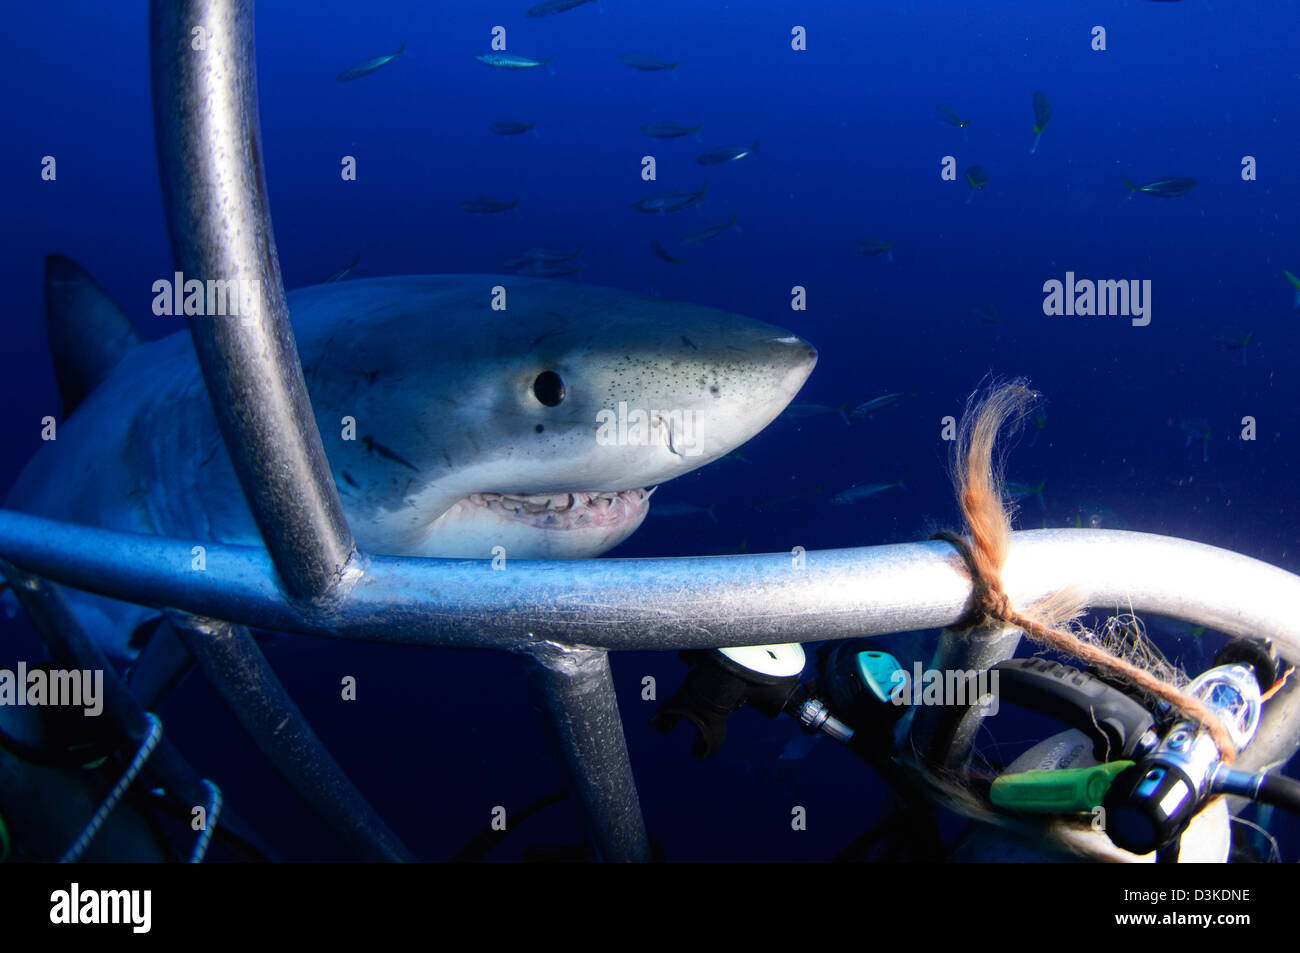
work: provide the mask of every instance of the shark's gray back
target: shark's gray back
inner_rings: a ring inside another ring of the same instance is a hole
[[[722,311],[583,284],[493,275],[395,276],[320,285],[289,292],[287,299],[309,393],[345,506],[362,542],[370,507],[389,506],[416,486],[432,486],[470,460],[518,453],[527,446],[535,423],[511,410],[517,398],[501,381],[531,379],[539,369],[601,350],[610,365],[602,386],[572,397],[557,412],[572,420],[594,421],[599,408],[616,406],[620,381],[655,388],[669,401],[684,388],[698,387],[699,363],[646,360],[645,353],[696,352],[683,345],[682,328],[741,345],[771,337],[775,329]],[[6,507],[83,524],[202,541],[256,543],[260,540],[217,429],[187,330],[128,351],[114,372],[59,426],[57,439],[39,450],[12,488]],[[505,310],[493,310],[493,288],[500,285],[510,294]],[[343,418],[356,419],[355,439],[343,441]],[[729,370],[725,354],[713,365],[720,373]],[[573,431],[589,441],[589,428]]]
[[[129,350],[112,374],[58,427],[57,436],[34,455],[6,497],[5,507],[82,524],[203,541],[255,544],[260,539],[222,442],[187,329]],[[492,283],[486,278],[468,282],[464,276],[414,276],[321,285],[289,292],[287,300],[310,395],[329,443],[335,443],[344,411],[356,415],[369,404],[363,395],[379,381],[400,387],[403,370],[426,343],[409,340],[416,327],[449,352],[481,345],[485,336],[465,333],[492,316],[486,300]],[[400,409],[389,406],[386,414],[400,416]]]
[[[199,372],[188,332],[181,332],[138,347],[126,355],[114,373],[61,424],[51,440],[28,463],[5,500],[6,507],[53,518],[119,530],[210,540],[201,511],[188,503],[211,470],[223,468],[234,479]],[[183,499],[187,501],[173,513],[167,503]]]

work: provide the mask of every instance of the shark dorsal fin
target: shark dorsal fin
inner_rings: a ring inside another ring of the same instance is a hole
[[[141,343],[141,338],[130,320],[87,271],[71,259],[54,253],[45,258],[45,301],[47,334],[64,415],[70,414],[113,370],[129,350]]]

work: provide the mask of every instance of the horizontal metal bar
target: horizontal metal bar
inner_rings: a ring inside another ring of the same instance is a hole
[[[29,572],[85,591],[262,628],[364,641],[524,650],[545,641],[617,650],[660,650],[821,640],[948,626],[964,615],[971,587],[963,562],[948,543],[931,541],[802,553],[697,558],[512,561],[499,571],[489,562],[371,556],[365,573],[346,600],[334,607],[296,606],[275,587],[270,560],[262,549],[206,544],[206,571],[191,569],[193,542],[106,531],[0,510],[0,557]],[[1272,637],[1287,657],[1300,660],[1300,577],[1250,557],[1192,541],[1125,531],[1055,528],[1014,533],[1002,579],[1013,604],[1021,606],[1071,585],[1090,606],[1155,613],[1202,624],[1235,636],[1254,634]]]
[[[251,0],[155,0],[151,3],[150,44],[155,137],[161,184],[176,266],[187,279],[237,281],[237,316],[207,315],[191,317],[190,326],[199,362],[230,458],[263,538],[288,593],[299,600],[331,599],[355,578],[356,549],[326,458],[307,392],[290,323],[276,251],[262,160]],[[203,43],[196,45],[195,29],[201,30]]]
[[[191,542],[78,527],[0,509],[0,558],[36,575],[97,594],[288,632],[365,641],[494,648],[533,654],[549,643],[627,650],[659,650],[836,639],[946,626],[963,616],[971,589],[964,565],[948,544],[934,541],[805,553],[703,558],[513,562],[496,571],[489,562],[374,557],[348,599],[329,608],[291,603],[278,591],[267,554],[258,548],[207,545],[206,571],[191,570]],[[1002,578],[1013,604],[1022,606],[1069,585],[1089,604],[1104,609],[1163,614],[1238,636],[1268,636],[1293,663],[1300,659],[1300,577],[1252,558],[1191,541],[1123,531],[1066,529],[1015,532]],[[1300,745],[1300,691],[1284,691],[1267,708],[1256,740],[1237,764],[1244,770],[1259,770],[1288,760]]]

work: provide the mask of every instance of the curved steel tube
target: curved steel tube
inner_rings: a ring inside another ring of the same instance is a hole
[[[192,316],[190,324],[199,362],[230,457],[274,564],[289,595],[301,600],[328,599],[340,594],[354,574],[355,548],[311,409],[289,319],[272,229],[262,161],[254,49],[252,0],[153,0],[150,17],[151,78],[158,165],[176,266],[187,279],[238,281],[241,301],[237,316]],[[202,49],[195,50],[194,30],[202,30]]]
[[[177,267],[194,277],[241,281],[240,321],[211,315],[192,321],[191,329],[201,370],[232,462],[286,593],[311,614],[346,597],[365,565],[346,522],[311,409],[289,320],[274,241],[261,158],[252,0],[153,0],[150,19],[155,135],[163,194]],[[587,816],[598,852],[611,860],[644,855],[645,837],[606,661],[598,665],[592,656],[577,682],[557,676],[544,694]],[[281,747],[277,766],[330,825],[374,856],[400,856],[404,851],[318,743],[308,754],[301,746]],[[270,672],[251,642],[239,665],[204,663],[204,672],[247,729],[266,746],[279,735],[283,713],[295,739],[315,739],[311,729],[286,696],[241,683],[255,670]],[[587,725],[601,743],[576,737],[573,725]]]
[[[612,650],[662,650],[845,638],[948,626],[963,616],[971,589],[964,565],[949,544],[933,541],[806,553],[801,571],[786,554],[702,558],[512,562],[506,571],[491,570],[489,562],[374,557],[346,603],[310,613],[278,593],[266,552],[246,547],[209,546],[207,572],[189,571],[190,543],[81,527],[0,510],[0,559],[70,586],[121,599],[297,633],[365,641],[493,648],[530,653],[546,642]],[[1215,628],[1233,636],[1265,635],[1292,661],[1300,660],[1300,577],[1249,557],[1191,541],[1126,531],[1061,529],[1015,532],[1002,580],[1014,604],[1024,605],[1070,584],[1095,607],[1156,613]],[[1240,762],[1244,770],[1286,761],[1300,744],[1300,692],[1286,692],[1267,708],[1259,735]]]
[[[290,324],[273,234],[262,159],[251,0],[153,0],[150,11],[151,83],[158,165],[178,281],[218,281],[235,290],[235,315],[204,313],[189,320],[196,353],[227,450],[284,591],[298,603],[326,605],[345,596],[362,563],[344,515],[311,408]],[[206,641],[187,631],[185,638],[208,680],[289,782],[326,823],[367,859],[410,859],[408,854],[316,739],[309,725],[279,686],[252,640],[234,638],[242,629],[217,624]]]
[[[543,640],[613,650],[663,650],[833,639],[948,626],[962,617],[971,591],[964,564],[949,544],[931,541],[805,553],[803,569],[794,569],[789,554],[686,558],[512,561],[506,570],[494,571],[489,562],[373,556],[347,602],[327,609],[297,606],[277,591],[265,551],[248,547],[208,545],[206,572],[190,570],[192,542],[79,527],[0,509],[0,557],[27,571],[92,593],[270,629],[363,641],[525,650]],[[1252,634],[1273,637],[1283,655],[1300,660],[1300,576],[1237,553],[1187,540],[1115,530],[1049,529],[1014,533],[1002,579],[1013,603],[1021,606],[1071,585],[1093,606],[1155,613],[1202,624],[1235,636]]]

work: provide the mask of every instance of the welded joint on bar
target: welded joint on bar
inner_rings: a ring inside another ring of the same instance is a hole
[[[301,617],[318,625],[328,625],[329,621],[347,605],[353,592],[364,578],[370,564],[369,558],[353,544],[346,562],[335,570],[332,582],[322,594],[306,599],[296,599],[290,593],[276,572],[275,582],[287,605],[294,609]],[[263,546],[263,551],[270,560],[270,553]]]
[[[168,609],[163,613],[167,620],[179,631],[188,631],[209,640],[231,639],[230,629],[235,624],[222,620],[209,618],[173,609]]]
[[[512,650],[527,657],[540,666],[556,674],[571,677],[598,673],[606,663],[607,650],[595,647],[557,642],[549,639],[538,639],[531,631],[524,635],[528,641],[520,643]]]

